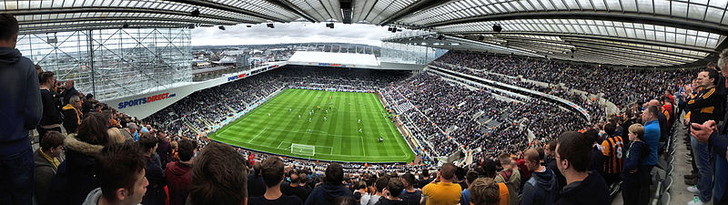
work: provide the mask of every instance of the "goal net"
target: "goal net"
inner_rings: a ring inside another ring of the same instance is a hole
[[[307,156],[314,156],[315,154],[315,146],[311,145],[297,144],[291,144],[291,153],[294,154],[302,155]]]

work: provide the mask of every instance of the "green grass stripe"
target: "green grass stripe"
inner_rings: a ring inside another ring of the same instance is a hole
[[[405,140],[387,116],[386,111],[374,93],[339,92],[295,89],[287,89],[237,120],[209,135],[211,139],[237,146],[260,151],[302,158],[333,161],[362,162],[410,162],[415,158]],[[291,153],[291,144],[315,145],[315,156],[307,156],[302,153]],[[385,139],[383,143],[377,142],[380,136]],[[308,114],[313,110],[313,115]]]

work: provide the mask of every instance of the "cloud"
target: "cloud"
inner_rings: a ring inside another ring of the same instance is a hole
[[[226,30],[221,30],[216,27],[203,27],[192,29],[192,45],[240,45],[263,44],[292,43],[323,42],[334,42],[364,44],[377,46],[381,46],[381,39],[390,36],[392,33],[387,31],[387,27],[383,27],[365,24],[335,24],[335,29],[326,28],[324,23],[294,22],[290,23],[275,23],[275,28],[267,28],[265,24],[260,24],[252,25],[251,29],[242,24],[231,26],[225,26]]]

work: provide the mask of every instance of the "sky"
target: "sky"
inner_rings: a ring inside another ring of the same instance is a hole
[[[381,39],[392,35],[386,27],[364,24],[346,24],[336,23],[334,29],[327,28],[324,23],[296,22],[290,23],[275,23],[275,28],[267,28],[266,24],[254,24],[251,28],[247,28],[245,23],[234,26],[225,26],[226,30],[220,30],[217,26],[213,27],[199,27],[192,30],[192,37],[191,41],[193,46],[207,45],[240,45],[263,44],[296,43],[319,42],[331,42],[363,44],[381,46]]]

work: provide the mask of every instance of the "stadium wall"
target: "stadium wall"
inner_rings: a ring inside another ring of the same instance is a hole
[[[145,118],[155,113],[195,92],[224,84],[246,78],[264,72],[285,66],[287,62],[273,62],[246,71],[225,75],[221,77],[205,81],[168,89],[113,99],[102,101],[113,108],[132,116],[141,119]]]

